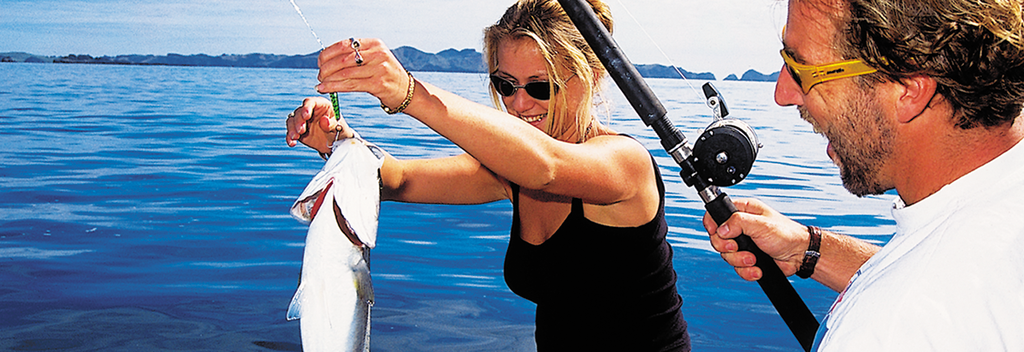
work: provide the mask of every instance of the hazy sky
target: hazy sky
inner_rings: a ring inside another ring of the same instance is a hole
[[[42,55],[86,54],[95,56],[129,54],[245,54],[249,53],[306,54],[319,50],[319,46],[288,0],[0,0],[0,52],[19,51]],[[751,68],[766,73],[777,71],[781,66],[779,33],[785,20],[786,0],[607,0],[616,19],[615,38],[632,62],[639,64],[673,64],[695,72],[712,72],[720,79],[731,73],[740,74]],[[350,37],[380,37],[392,48],[408,45],[433,53],[449,48],[482,50],[482,28],[494,23],[512,0],[295,0],[320,38],[327,44]]]

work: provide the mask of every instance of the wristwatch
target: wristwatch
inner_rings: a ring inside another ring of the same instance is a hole
[[[801,266],[795,274],[801,278],[806,279],[813,274],[815,266],[820,256],[820,247],[822,234],[821,229],[815,226],[807,226],[810,239],[808,248],[803,259]]]

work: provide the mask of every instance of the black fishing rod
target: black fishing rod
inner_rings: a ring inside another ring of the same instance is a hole
[[[737,211],[729,197],[717,187],[739,183],[749,172],[759,147],[752,129],[740,120],[723,118],[728,114],[723,98],[709,82],[702,87],[709,105],[713,110],[716,121],[706,129],[691,149],[686,138],[667,118],[667,111],[616,43],[585,0],[558,0],[562,7],[599,57],[613,79],[645,124],[655,130],[664,148],[681,167],[680,174],[686,184],[695,188],[702,199],[709,214],[720,225]],[[763,275],[758,283],[805,351],[809,351],[819,323],[772,258],[758,248],[749,236],[741,235],[736,239],[739,249],[754,253]]]

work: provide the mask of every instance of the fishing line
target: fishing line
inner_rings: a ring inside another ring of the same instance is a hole
[[[307,20],[303,14],[301,10],[294,0],[289,0],[296,11],[312,34],[321,47],[321,51],[326,49],[324,45]],[[336,91],[329,94],[335,116],[335,118],[340,120],[342,115],[341,116],[339,104]]]
[[[674,63],[670,56],[666,53],[653,37],[649,33],[646,29],[631,12],[621,0],[617,0],[618,4],[623,8],[627,14],[642,31],[668,62],[671,67],[684,81],[691,89],[702,101],[705,100],[704,95],[701,91],[697,90],[690,81]]]
[[[313,30],[311,26],[307,20],[304,16],[301,10],[294,0],[289,0],[298,14],[301,18],[316,40],[320,45],[322,49],[325,49],[325,46],[317,35]]]

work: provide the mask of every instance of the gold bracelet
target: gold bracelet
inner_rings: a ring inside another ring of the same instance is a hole
[[[391,115],[399,113],[405,110],[411,102],[413,95],[415,87],[415,81],[411,72],[407,71],[409,79],[409,84],[407,94],[405,99],[399,107],[395,109],[391,109],[382,102],[380,106],[387,114]]]

